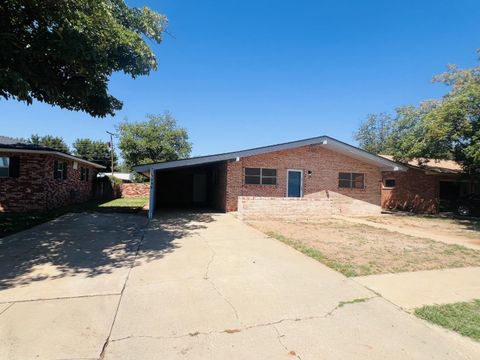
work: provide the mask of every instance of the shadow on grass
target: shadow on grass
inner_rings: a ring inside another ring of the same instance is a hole
[[[27,231],[21,232],[0,240],[0,290],[27,285],[33,282],[58,279],[63,277],[80,275],[89,278],[111,273],[117,269],[126,268],[141,262],[160,259],[172,252],[179,246],[174,241],[205,227],[207,223],[214,221],[213,217],[207,214],[188,213],[165,216],[153,220],[146,229],[147,218],[137,213],[107,213],[103,210],[78,214],[71,212],[54,220]],[[84,206],[82,212],[91,207]]]

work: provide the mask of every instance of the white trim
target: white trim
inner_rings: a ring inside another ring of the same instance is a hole
[[[231,160],[238,161],[240,158],[279,151],[311,145],[320,145],[326,148],[375,166],[377,166],[382,171],[407,171],[406,167],[395,162],[379,156],[326,136],[312,138],[280,144],[251,149],[234,152],[204,156],[173,161],[134,166],[133,169],[137,172],[147,174],[150,168],[157,170],[161,170],[198,165]]]
[[[53,155],[58,156],[64,158],[75,161],[87,164],[93,167],[101,169],[105,169],[105,167],[101,165],[82,159],[75,156],[56,151],[39,150],[21,149],[0,148],[0,153],[23,153],[32,154]]]
[[[288,193],[289,177],[289,173],[292,172],[300,172],[301,174],[301,180],[300,193],[300,197],[301,199],[304,195],[304,171],[299,169],[287,169],[286,189],[286,197],[290,197]]]

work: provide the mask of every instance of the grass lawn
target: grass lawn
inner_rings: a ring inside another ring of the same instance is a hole
[[[141,212],[143,208],[148,202],[148,198],[121,198],[109,201],[100,201],[96,200],[52,210],[40,212],[24,213],[0,213],[0,238],[4,237],[54,219],[67,213],[92,211],[95,212],[128,212],[132,213]]]
[[[462,335],[467,336],[475,340],[480,341],[480,300],[477,299],[471,302],[466,302],[442,305],[425,306],[415,310],[415,315],[430,322],[460,333]]]
[[[469,266],[480,266],[480,251],[473,250],[459,245],[453,245],[422,238],[410,236],[366,225],[354,224],[338,219],[327,219],[316,222],[275,221],[271,220],[250,222],[251,225],[268,235],[281,241],[349,277],[369,275],[450,268],[457,268]]]

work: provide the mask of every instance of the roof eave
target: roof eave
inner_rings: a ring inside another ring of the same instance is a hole
[[[106,167],[77,157],[75,156],[56,151],[26,149],[4,148],[0,147],[0,152],[21,153],[41,154],[44,155],[53,155],[65,158],[82,163],[87,164],[93,167],[100,169],[106,169]]]

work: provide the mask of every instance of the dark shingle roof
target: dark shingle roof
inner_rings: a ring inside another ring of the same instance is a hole
[[[15,149],[35,150],[52,151],[58,151],[58,150],[40,145],[29,143],[26,141],[21,139],[4,136],[0,136],[0,148]]]
[[[0,135],[0,150],[7,151],[29,152],[34,151],[39,151],[42,153],[51,152],[58,156],[85,163],[89,164],[97,168],[104,169],[106,168],[101,165],[94,163],[73,155],[68,154],[53,148],[47,147],[41,145],[33,144],[29,143],[24,140],[3,136]]]

